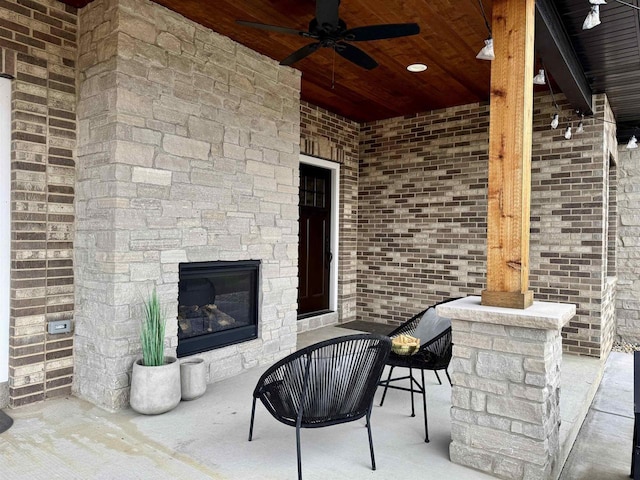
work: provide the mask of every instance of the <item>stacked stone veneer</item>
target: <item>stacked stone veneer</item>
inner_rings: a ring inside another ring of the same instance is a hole
[[[299,73],[251,51],[152,2],[137,0],[95,0],[80,12],[80,73],[76,264],[76,338],[74,390],[82,396],[113,410],[127,404],[130,368],[139,351],[138,331],[142,296],[156,286],[171,320],[177,312],[178,266],[180,262],[253,259],[262,261],[260,278],[259,339],[201,354],[209,365],[209,380],[222,378],[259,364],[269,364],[295,349],[296,335],[299,129],[300,118]],[[176,351],[176,322],[168,322],[168,352]]]
[[[560,384],[560,369],[562,353],[560,329],[575,314],[575,306],[537,302],[526,310],[518,310],[480,306],[480,297],[468,297],[463,300],[438,306],[438,314],[452,318],[454,351],[450,369],[452,381],[451,438],[450,455],[453,462],[487,472],[495,476],[508,479],[547,480],[559,470]]]
[[[486,287],[486,205],[489,124],[487,104],[473,104],[362,125],[360,154],[358,228],[358,316],[382,322],[401,323],[423,307],[445,298],[478,294]],[[530,260],[530,285],[536,300],[577,304],[577,314],[563,330],[565,351],[596,356],[607,356],[610,341],[601,348],[602,330],[610,331],[614,320],[604,302],[612,302],[612,295],[606,291],[608,168],[610,155],[616,156],[615,129],[603,121],[613,119],[605,96],[594,96],[595,118],[585,118],[585,133],[564,140],[564,128],[571,119],[575,128],[578,119],[560,95],[561,127],[553,131],[549,125],[556,108],[550,95],[537,95],[534,102]]]
[[[358,184],[359,124],[321,108],[301,101],[301,153],[335,162],[340,164],[339,226],[340,230],[339,238],[338,275],[338,315],[326,315],[307,318],[298,322],[298,332],[335,322],[347,322],[356,319],[357,271],[357,241]]]
[[[46,334],[48,320],[73,319],[73,234],[74,214],[73,203],[75,172],[74,152],[76,145],[76,100],[77,14],[76,9],[55,1],[35,1],[5,0],[0,6],[0,72],[14,77],[12,88],[11,199],[11,283],[9,359],[9,385],[0,385],[0,408],[7,403],[14,407],[70,393],[73,369],[73,334],[51,335]]]
[[[636,343],[640,342],[640,214],[637,209],[640,204],[640,149],[632,150],[626,150],[624,143],[620,148],[618,155],[618,241],[617,262],[618,276],[617,299],[617,337],[624,341]]]

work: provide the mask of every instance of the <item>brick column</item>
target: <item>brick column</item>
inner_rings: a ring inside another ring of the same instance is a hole
[[[480,306],[480,297],[469,297],[436,307],[438,314],[452,319],[454,350],[450,369],[452,380],[452,441],[450,445],[450,457],[453,462],[487,472],[497,477],[509,479],[549,479],[555,471],[559,453],[559,437],[560,415],[559,409],[560,369],[562,354],[560,329],[575,315],[575,305],[536,302],[525,310]]]

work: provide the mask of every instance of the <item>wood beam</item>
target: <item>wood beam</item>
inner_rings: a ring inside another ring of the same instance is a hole
[[[496,59],[492,61],[491,87],[489,157],[487,260],[487,289],[482,292],[482,305],[525,309],[533,303],[533,293],[528,290],[531,170],[533,91],[535,0],[494,0],[492,27]]]

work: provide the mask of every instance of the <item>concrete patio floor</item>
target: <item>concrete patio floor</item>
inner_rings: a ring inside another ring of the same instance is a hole
[[[15,422],[12,428],[0,435],[0,479],[14,480],[29,479],[181,479],[188,480],[211,479],[283,479],[296,478],[295,430],[274,420],[260,403],[257,408],[253,442],[247,441],[251,405],[251,393],[264,368],[255,368],[236,377],[210,385],[203,397],[190,402],[182,402],[175,410],[159,416],[141,416],[130,410],[110,413],[74,397],[62,398],[9,411]],[[434,375],[427,372],[430,444],[425,444],[421,409],[411,419],[409,393],[397,391],[389,391],[384,407],[375,406],[372,418],[372,428],[378,470],[371,472],[366,429],[363,421],[320,429],[302,430],[303,475],[305,479],[380,479],[403,478],[488,479],[492,477],[449,462],[448,450],[450,437],[450,388],[448,384],[438,385]],[[565,356],[561,400],[563,423],[561,436],[567,444],[581,427],[580,404],[594,394],[599,374],[599,360]],[[355,332],[337,327],[325,328],[299,335],[299,348],[324,339]],[[562,476],[566,480],[618,477]],[[579,457],[570,467],[577,470],[583,462]],[[614,388],[628,388],[614,384],[608,394],[616,395]]]
[[[602,381],[559,480],[619,480],[628,479],[630,470],[634,418],[633,411],[633,355],[624,353],[614,352],[609,355]]]

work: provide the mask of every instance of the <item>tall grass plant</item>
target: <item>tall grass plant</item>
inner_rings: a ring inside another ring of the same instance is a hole
[[[142,324],[140,337],[142,346],[143,361],[145,366],[160,366],[164,364],[164,348],[166,319],[155,288],[147,300],[144,301],[144,309],[145,317]]]

